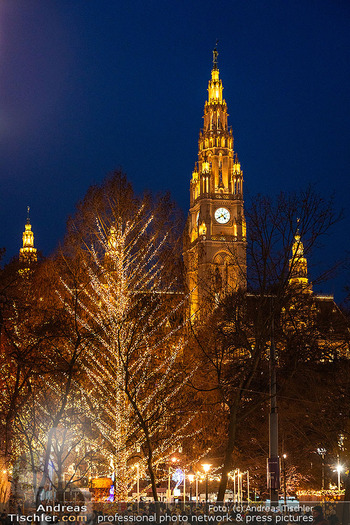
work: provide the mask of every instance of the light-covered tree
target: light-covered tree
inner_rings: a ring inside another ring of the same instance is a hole
[[[129,464],[138,444],[142,448],[142,457],[137,460],[145,462],[151,482],[154,499],[157,500],[155,466],[166,459],[186,436],[190,418],[185,413],[183,391],[189,377],[182,363],[182,351],[184,344],[184,296],[174,274],[172,279],[167,265],[174,256],[174,246],[169,245],[169,237],[174,235],[169,229],[171,208],[167,197],[159,198],[156,203],[148,196],[137,200],[130,186],[121,174],[117,174],[98,190],[94,190],[93,198],[89,202],[95,212],[94,218],[83,233],[84,242],[80,261],[83,279],[73,284],[67,279],[62,279],[61,299],[72,318],[76,318],[78,327],[90,341],[84,355],[82,370],[85,377],[80,386],[84,391],[86,410],[99,415],[94,423],[103,437],[104,445],[112,454],[115,474],[115,500],[125,500],[131,482]],[[87,212],[87,201],[80,211]]]

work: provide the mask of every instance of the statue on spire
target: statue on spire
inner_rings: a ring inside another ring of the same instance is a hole
[[[218,55],[217,46],[219,41],[217,39],[215,47],[213,51],[213,69],[218,69],[218,65],[217,60]]]

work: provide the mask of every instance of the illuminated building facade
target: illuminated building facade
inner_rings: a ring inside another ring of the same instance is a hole
[[[217,62],[217,49],[213,50],[213,66],[208,87],[208,98],[204,107],[204,126],[199,135],[198,161],[195,166],[190,184],[190,210],[185,234],[184,253],[187,286],[190,293],[190,310],[191,316],[204,306],[211,296],[216,298],[246,285],[246,227],[243,203],[243,173],[237,155],[234,151],[234,142],[232,129],[228,124],[227,104],[223,97],[223,88]]]

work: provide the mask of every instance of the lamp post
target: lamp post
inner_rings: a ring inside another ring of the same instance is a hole
[[[283,461],[282,465],[283,471],[283,478],[284,496],[284,502],[285,510],[286,512],[287,499],[286,480],[286,461],[287,455],[285,454],[283,454]]]
[[[268,489],[270,493],[270,499],[272,507],[278,505],[280,483],[280,463],[278,455],[278,419],[277,396],[276,362],[276,355],[274,337],[273,303],[271,301],[271,332],[270,355],[270,359],[269,363],[270,367],[269,373],[270,377],[270,403],[269,426],[269,456],[267,464],[268,468]]]
[[[137,499],[137,511],[139,512],[140,492],[140,464],[138,461],[136,464],[136,479]],[[140,453],[141,451],[141,445],[137,443],[136,446],[137,458],[141,459]]]
[[[320,448],[322,447],[318,448],[317,449],[317,453],[321,456],[322,462],[321,473],[322,479],[321,486],[322,490],[324,490],[325,482],[325,465],[324,461],[326,453],[327,452],[325,448]]]
[[[247,470],[247,501],[249,505],[250,497],[250,485],[249,470]]]
[[[186,495],[186,473],[184,468],[183,477],[183,508],[185,512]]]
[[[206,463],[202,465],[204,471],[206,475],[206,513],[208,513],[208,478],[209,472],[211,465]]]
[[[233,476],[233,503],[236,503],[236,471],[235,469]]]
[[[339,493],[341,489],[341,484],[340,475],[343,469],[342,465],[340,465],[339,459],[339,455],[338,458],[338,462],[336,468],[336,470],[338,474],[338,489]]]
[[[167,502],[170,503],[171,503],[171,464],[169,465],[168,478],[168,493]],[[171,458],[171,462],[175,467],[175,465],[178,460],[176,456],[174,456]]]
[[[188,472],[188,477],[190,484],[190,513],[192,517],[192,486],[194,479],[195,475],[191,466],[189,473]]]
[[[172,470],[171,469],[171,465],[169,465],[168,470],[168,482],[167,499],[167,503],[170,504],[171,502],[171,474]],[[176,464],[177,460],[177,459],[174,455],[171,459],[171,463],[174,465]]]
[[[167,498],[167,502],[168,504],[171,503],[171,468],[169,464],[168,471],[168,481]]]
[[[238,503],[241,504],[242,502],[242,473],[238,468]]]

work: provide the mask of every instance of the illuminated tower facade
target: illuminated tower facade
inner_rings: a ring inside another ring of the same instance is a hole
[[[307,260],[304,255],[304,248],[299,231],[297,231],[292,248],[292,256],[289,262],[290,273],[289,278],[289,285],[297,286],[306,290],[311,291],[312,286],[309,283],[308,279]]]
[[[199,135],[198,161],[195,166],[190,184],[190,207],[185,240],[184,256],[186,268],[187,285],[190,292],[190,313],[194,314],[206,304],[211,296],[216,298],[246,286],[246,228],[243,201],[243,173],[237,155],[234,151],[234,142],[232,129],[228,124],[227,104],[223,97],[223,87],[219,75],[217,60],[218,53],[214,48],[213,55],[213,66],[208,87],[208,98],[204,107],[204,126]]]
[[[29,206],[27,209],[27,221],[25,226],[25,230],[23,233],[22,238],[23,242],[23,246],[20,250],[19,257],[20,262],[25,265],[29,265],[37,261],[37,250],[34,246],[34,235],[31,229],[29,214]]]

